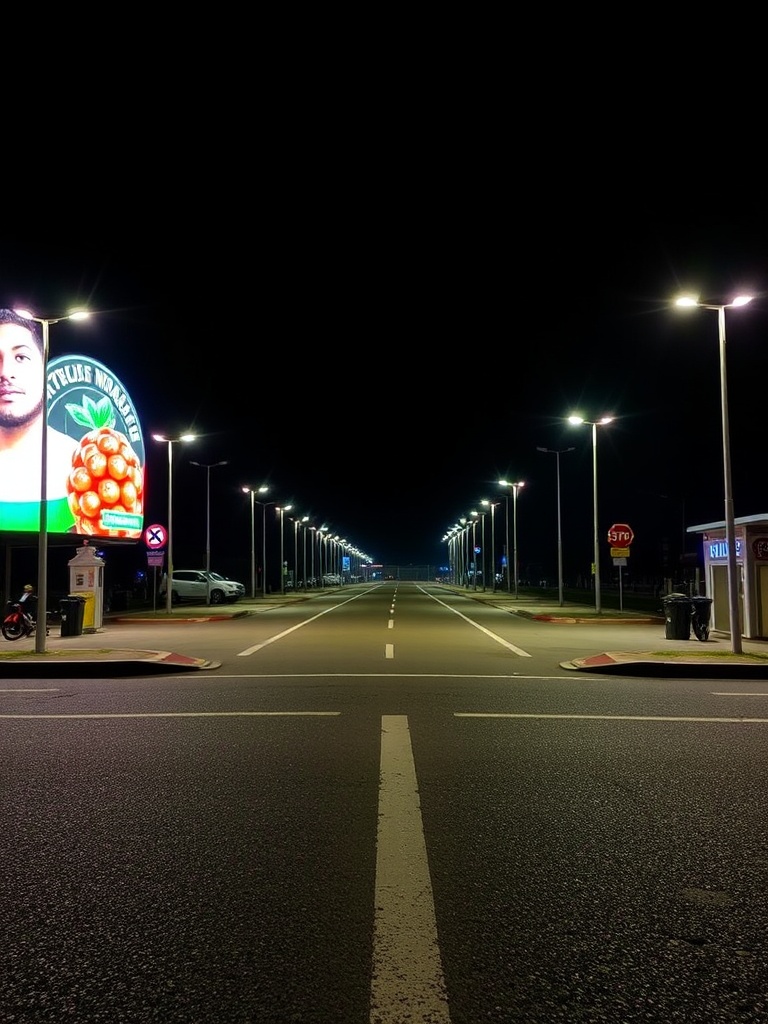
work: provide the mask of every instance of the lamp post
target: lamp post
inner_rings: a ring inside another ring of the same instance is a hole
[[[281,594],[284,595],[285,591],[284,556],[284,513],[291,510],[293,506],[289,504],[281,507],[276,507],[276,511],[279,513],[280,533],[280,586]]]
[[[261,485],[257,488],[243,486],[242,491],[250,495],[251,544],[251,600],[255,599],[256,587],[256,569],[255,546],[255,526],[254,505],[257,503],[263,506],[263,502],[255,502],[255,493],[265,494],[269,489],[267,485]],[[264,549],[262,568],[262,577],[264,582],[265,549]],[[264,532],[264,522],[262,522],[262,527]]]
[[[486,561],[485,538],[485,519],[486,513],[473,510],[469,514],[475,518],[474,523],[479,516],[481,520],[481,539],[480,552],[481,556],[480,567],[482,582],[482,590],[486,591]],[[475,588],[476,590],[477,563],[475,555]],[[475,547],[474,541],[475,537],[473,523],[473,547]],[[488,504],[488,501],[481,501],[481,504]]]
[[[473,590],[477,591],[477,557],[476,532],[477,518],[479,514],[476,510],[472,510],[469,515],[473,517],[469,523],[472,529],[472,535],[471,544],[472,546],[470,564],[472,566],[473,578]]]
[[[324,588],[325,583],[324,578],[324,555],[326,552],[326,536],[330,528],[324,524],[318,528],[316,536],[318,547],[318,563],[319,571],[318,575],[320,588]]]
[[[202,464],[192,460],[190,464],[206,469],[206,548],[205,563],[206,573],[210,572],[210,469],[228,464],[226,459],[213,464]],[[210,604],[210,580],[208,580],[206,604]]]
[[[299,529],[304,522],[308,521],[309,517],[307,515],[302,517],[293,517],[294,527],[294,567],[293,571],[294,575],[293,580],[293,585],[294,593],[298,588],[298,551],[299,547],[298,542],[298,535]]]
[[[176,438],[169,438],[160,434],[152,434],[154,440],[167,444],[168,458],[168,544],[166,599],[166,611],[170,616],[172,609],[172,588],[173,554],[172,503],[172,487],[173,445],[177,443],[187,443],[196,439],[195,434],[183,434]]]
[[[310,559],[311,563],[310,572],[310,578],[312,588],[316,587],[315,577],[315,550],[317,535],[317,526],[312,525],[307,528],[314,532],[311,537],[310,544]],[[305,550],[305,573],[306,571],[306,548]],[[305,531],[305,543],[306,541],[306,529]]]
[[[722,434],[724,489],[724,514],[726,535],[729,608],[732,654],[742,654],[742,630],[740,618],[738,575],[733,497],[732,492],[726,359],[725,309],[743,306],[750,302],[752,297],[743,295],[726,304],[714,304],[700,303],[697,298],[683,296],[676,300],[676,305],[683,307],[697,307],[717,311],[718,319]]]
[[[566,453],[576,450],[572,447],[561,450],[552,450],[545,447],[537,447],[537,450],[544,453],[556,454],[557,494],[557,543],[558,565],[558,583],[559,605],[562,607],[564,603],[563,590],[563,570],[562,547],[561,516],[560,462],[560,455]]]
[[[43,617],[43,624],[47,626],[47,495],[48,431],[47,396],[47,372],[49,352],[49,326],[65,320],[78,320],[87,319],[90,314],[86,311],[74,311],[67,315],[55,318],[40,318],[26,310],[18,309],[13,311],[19,316],[40,324],[42,329],[41,432],[41,447],[38,553],[38,581],[37,585],[38,621]],[[35,653],[45,653],[47,629],[38,627],[35,632]]]
[[[595,421],[589,421],[576,413],[568,417],[568,422],[574,425],[586,424],[592,426],[593,480],[593,525],[595,600],[595,608],[597,615],[601,614],[600,563],[598,504],[597,471],[597,427],[605,425],[613,421],[614,417],[610,415],[606,415]]]
[[[484,499],[481,502],[481,504],[490,508],[491,516],[491,557],[493,581],[493,590],[496,590],[495,548],[495,508],[499,503]],[[485,566],[485,558],[484,563]]]
[[[513,495],[513,538],[514,586],[515,598],[518,599],[518,564],[517,541],[517,500],[519,489],[526,485],[523,481],[513,482],[509,482],[505,480],[500,480],[498,485],[511,488]],[[508,522],[507,525],[507,556],[509,560],[509,543]]]
[[[460,545],[462,564],[462,571],[461,576],[462,582],[468,590],[469,586],[469,571],[468,548],[468,527],[466,517],[460,517],[459,521],[461,533]]]
[[[307,533],[308,529],[313,529],[313,527],[305,525],[310,517],[306,516],[303,521],[305,524],[302,532],[303,536],[303,544],[302,575],[303,589],[306,594],[307,588]]]

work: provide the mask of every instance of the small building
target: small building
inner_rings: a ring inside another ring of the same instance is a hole
[[[747,638],[768,638],[768,513],[734,518],[739,612],[742,635]],[[705,594],[712,599],[711,628],[721,632],[731,633],[728,585],[728,549],[725,520],[688,527],[686,533],[701,535],[703,549]]]

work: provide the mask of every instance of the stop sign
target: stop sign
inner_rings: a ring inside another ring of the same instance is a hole
[[[620,523],[612,525],[607,534],[607,539],[612,546],[619,547],[629,547],[634,539],[634,534],[631,528],[628,524]]]

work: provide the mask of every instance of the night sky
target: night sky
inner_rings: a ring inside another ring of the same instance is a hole
[[[96,215],[85,232],[62,230],[0,241],[1,304],[54,318],[79,305],[95,314],[89,322],[52,325],[50,356],[79,352],[104,362],[122,381],[139,410],[147,453],[146,524],[167,520],[167,449],[150,436],[195,431],[200,441],[174,450],[174,562],[178,568],[205,564],[206,471],[189,463],[229,463],[211,470],[212,566],[248,582],[250,559],[250,506],[241,486],[270,483],[270,498],[335,531],[378,561],[389,564],[446,564],[446,530],[485,498],[497,500],[497,541],[504,530],[505,493],[498,479],[525,480],[518,502],[518,546],[522,579],[556,578],[557,536],[556,458],[536,450],[575,448],[560,458],[563,550],[566,580],[591,571],[593,522],[591,428],[569,426],[568,413],[617,418],[598,432],[599,536],[614,522],[629,522],[636,535],[628,570],[638,578],[674,575],[683,548],[697,550],[684,527],[724,519],[717,313],[674,309],[671,300],[685,290],[715,304],[749,291],[753,303],[725,313],[735,516],[768,513],[765,474],[768,251],[765,218],[702,215],[676,220],[626,202],[534,202],[525,210],[473,184],[462,200],[458,183],[398,178],[385,189],[313,190],[299,200],[282,196],[263,219],[223,203],[187,223],[177,208],[172,220],[129,211],[103,225]],[[286,546],[292,545],[292,527],[286,517]]]

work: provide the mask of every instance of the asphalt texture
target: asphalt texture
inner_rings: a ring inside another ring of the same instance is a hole
[[[448,587],[444,588],[515,614],[551,624],[553,628],[576,624],[590,630],[595,639],[596,654],[560,663],[561,668],[577,671],[663,676],[768,678],[768,640],[742,639],[742,653],[732,653],[730,634],[712,631],[708,641],[666,639],[664,615],[652,616],[637,612],[602,608],[598,616],[593,605],[568,602],[560,605],[549,600],[537,600],[536,595]],[[166,610],[106,613],[102,627],[78,637],[62,636],[59,624],[50,624],[44,652],[36,653],[34,636],[11,642],[0,638],[0,677],[27,675],[115,675],[206,670],[220,667],[220,663],[151,647],[153,625],[158,622],[184,624],[267,612],[273,608],[307,599],[301,593],[242,599],[235,606],[175,606],[169,620]],[[611,628],[617,624],[645,626],[650,623],[659,624],[658,647],[648,651],[648,630],[638,629],[638,649],[616,651],[610,648]],[[147,624],[147,648],[125,649],[118,646],[120,623]]]

